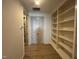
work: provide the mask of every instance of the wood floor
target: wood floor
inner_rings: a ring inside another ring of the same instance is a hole
[[[25,54],[24,59],[61,59],[61,58],[54,49],[54,47],[53,49],[51,45],[45,45],[41,44],[39,45],[35,45],[25,46]]]

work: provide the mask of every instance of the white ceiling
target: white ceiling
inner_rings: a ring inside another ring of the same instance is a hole
[[[43,12],[50,13],[52,12],[57,8],[65,1],[67,0],[38,0],[40,1],[40,5],[38,6],[42,9],[39,9]],[[21,0],[21,2],[25,7],[25,9],[26,7],[28,11],[32,11],[32,8],[35,7],[36,7],[34,1],[35,0]]]

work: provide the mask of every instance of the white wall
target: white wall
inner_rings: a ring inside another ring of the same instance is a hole
[[[45,33],[44,39],[45,41],[44,42],[49,44],[49,40],[51,39],[51,16],[49,14],[45,14],[44,18],[45,16],[45,27],[44,28],[45,32],[44,35]]]
[[[29,21],[28,25],[29,24],[28,29],[29,27],[29,29],[28,33],[29,31],[29,40],[28,44],[31,44],[32,41],[31,36],[31,16],[44,16],[44,44],[48,44],[49,42],[50,37],[51,39],[51,19],[50,15],[45,13],[39,12],[29,12],[29,19],[28,17]]]
[[[22,59],[22,57],[24,54],[24,37],[23,28],[21,31],[20,27],[23,26],[23,9],[21,5],[18,0],[3,0],[3,16],[2,14],[3,18],[3,35],[2,33],[3,37],[2,41],[3,39],[2,45],[3,43],[3,48],[2,46],[3,51],[1,52],[3,52],[2,57],[3,55],[3,59]]]

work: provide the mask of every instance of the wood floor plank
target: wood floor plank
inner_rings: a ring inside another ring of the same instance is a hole
[[[25,46],[25,54],[24,59],[61,59],[61,58],[52,46],[48,44],[49,45],[45,44],[47,45],[41,44],[37,45],[35,45]]]

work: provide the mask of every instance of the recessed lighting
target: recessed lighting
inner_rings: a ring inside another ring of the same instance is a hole
[[[35,4],[39,6],[40,5],[39,1],[35,1]]]

